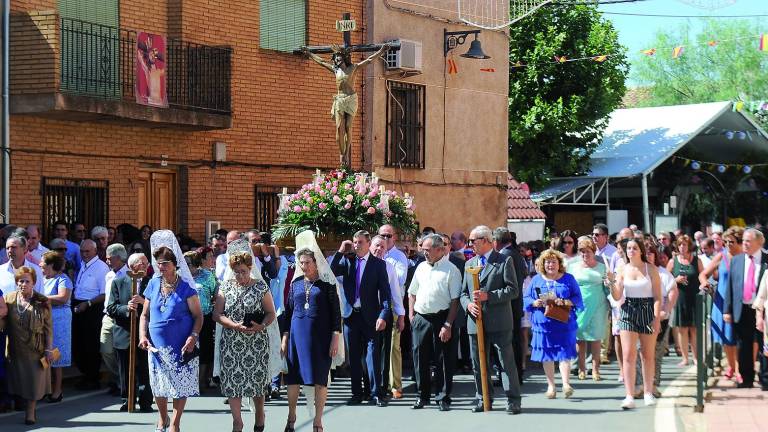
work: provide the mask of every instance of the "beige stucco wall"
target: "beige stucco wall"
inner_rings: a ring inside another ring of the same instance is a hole
[[[478,60],[459,57],[469,49],[472,36],[452,52],[459,74],[447,74],[443,52],[443,31],[472,30],[469,26],[451,23],[390,9],[387,1],[369,0],[368,40],[377,43],[395,38],[422,42],[423,69],[420,75],[404,78],[397,73],[387,72],[382,61],[367,69],[365,78],[367,130],[372,132],[366,135],[366,161],[385,183],[398,183],[397,189],[414,195],[417,215],[422,226],[432,226],[442,231],[465,230],[479,224],[502,227],[506,219],[507,141],[508,49],[507,35],[503,32],[484,30],[480,36],[483,49],[492,59]],[[385,167],[387,89],[387,79],[426,85],[425,154],[425,169],[398,169]],[[456,21],[456,15],[438,9],[455,7],[455,1],[419,0],[418,4],[428,6],[414,12],[426,12]],[[403,3],[392,1],[391,6],[415,8]],[[486,72],[481,69],[493,68],[496,72]]]

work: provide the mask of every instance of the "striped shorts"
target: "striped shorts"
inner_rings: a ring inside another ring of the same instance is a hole
[[[654,318],[653,304],[654,298],[626,298],[621,308],[620,318],[618,323],[619,329],[642,334],[653,334],[653,329],[652,325]]]

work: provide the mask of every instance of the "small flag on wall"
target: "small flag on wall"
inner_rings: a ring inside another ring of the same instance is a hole
[[[673,49],[672,57],[675,59],[679,58],[683,53],[684,49],[684,46],[678,46]]]
[[[768,51],[768,34],[762,34],[760,38],[759,50],[762,51]]]

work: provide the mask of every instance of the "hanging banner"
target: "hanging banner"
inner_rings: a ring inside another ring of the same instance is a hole
[[[139,32],[136,39],[136,49],[134,91],[137,104],[159,107],[168,107],[166,79],[166,61],[167,57],[165,36],[161,35]]]

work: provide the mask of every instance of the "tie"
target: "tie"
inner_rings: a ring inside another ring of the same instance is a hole
[[[755,274],[756,268],[754,260],[754,257],[750,255],[749,257],[750,261],[746,278],[743,285],[743,302],[751,302],[755,291]]]
[[[480,262],[482,267],[485,267],[486,265],[486,257],[483,255],[481,255],[480,258]]]
[[[355,299],[355,304],[360,297],[360,289],[362,273],[362,265],[364,261],[364,258],[359,258],[358,256],[357,260],[356,273],[356,278]]]

